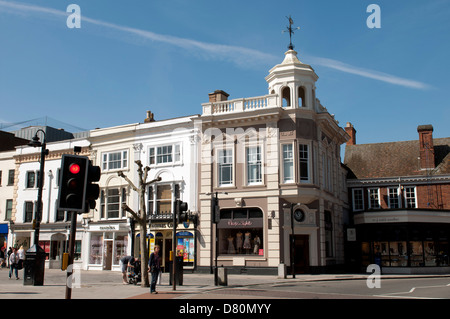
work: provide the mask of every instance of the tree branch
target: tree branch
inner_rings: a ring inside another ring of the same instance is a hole
[[[143,184],[146,186],[147,186],[151,184],[156,182],[157,181],[161,181],[161,177],[159,177],[157,178],[152,180],[146,183]]]
[[[139,222],[141,222],[142,218],[135,212],[126,204],[122,204],[122,208],[123,210],[128,212]]]
[[[134,191],[138,192],[138,189],[129,178],[125,175],[124,175],[122,171],[119,171],[118,174],[118,176],[124,178],[128,183]]]

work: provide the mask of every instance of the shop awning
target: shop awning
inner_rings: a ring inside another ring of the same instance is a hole
[[[8,224],[0,224],[0,234],[8,234]]]

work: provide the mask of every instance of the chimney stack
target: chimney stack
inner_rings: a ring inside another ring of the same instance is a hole
[[[228,100],[229,94],[221,90],[217,90],[213,92],[208,94],[209,96],[209,102],[211,103],[223,101],[227,101]]]
[[[435,168],[435,159],[433,139],[433,125],[421,125],[416,128],[419,134],[420,161],[420,169],[430,169]]]
[[[349,145],[356,145],[356,131],[353,126],[350,122],[347,122],[345,129],[346,133],[350,136],[350,138],[347,142],[346,144]]]
[[[144,121],[144,123],[152,122],[156,121],[154,119],[154,115],[151,111],[147,111],[147,117]]]

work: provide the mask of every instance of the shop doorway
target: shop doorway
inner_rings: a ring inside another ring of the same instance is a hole
[[[111,270],[112,268],[112,259],[113,245],[113,241],[111,240],[105,240],[104,242],[104,246],[103,265],[103,270]]]
[[[294,247],[295,251],[294,256],[294,269],[296,274],[308,273],[310,272],[309,257],[309,235],[294,235]],[[291,238],[291,244],[292,242],[292,236]]]
[[[168,272],[169,270],[170,253],[172,250],[172,238],[166,238],[165,241],[163,258],[164,264],[164,272]]]

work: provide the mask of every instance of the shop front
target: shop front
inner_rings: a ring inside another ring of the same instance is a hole
[[[428,222],[402,222],[403,218],[397,214],[397,216],[381,217],[371,216],[372,223],[356,224],[356,234],[359,245],[360,264],[364,270],[370,264],[376,264],[380,266],[383,273],[448,273],[450,270],[450,223],[438,223],[432,222],[437,213],[428,213],[427,218]],[[409,215],[409,220],[416,216]]]
[[[262,209],[254,207],[245,208],[237,207],[239,208],[220,209],[220,218],[217,224],[217,237],[218,265],[223,265],[227,267],[236,267],[241,269],[243,267],[265,267],[267,263],[265,248],[265,237],[263,217]]]
[[[128,255],[129,241],[129,228],[126,223],[119,223],[115,224],[90,224],[87,231],[89,245],[88,249],[88,257],[87,270],[104,270],[121,271],[120,266],[120,259],[124,256]]]
[[[172,242],[173,240],[173,230],[171,222],[156,222],[151,224],[150,225],[150,232],[148,236],[149,254],[154,250],[155,245],[159,246],[162,259],[162,272],[169,272],[170,254],[173,248]],[[196,247],[194,223],[184,223],[179,225],[178,226],[176,232],[176,255],[182,257],[183,257],[183,265],[184,269],[194,269],[196,265],[195,266]],[[135,242],[136,251],[140,251],[138,238]]]

